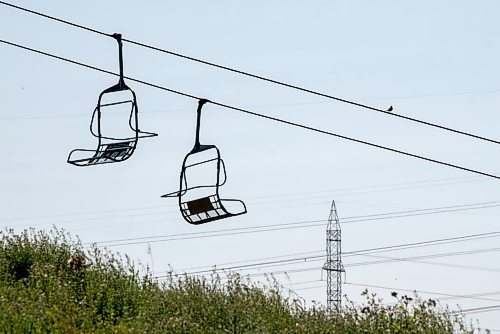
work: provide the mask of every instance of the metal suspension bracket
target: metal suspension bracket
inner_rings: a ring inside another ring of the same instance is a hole
[[[123,48],[122,41],[122,35],[118,33],[114,33],[111,37],[115,38],[118,43],[119,49],[119,72],[120,76],[118,85],[120,89],[122,89],[126,87],[124,80],[123,69],[123,55],[122,46]]]
[[[196,130],[195,143],[191,153],[197,152],[201,150],[201,146],[199,138],[200,138],[201,117],[201,113],[203,105],[209,102],[211,102],[207,99],[201,99],[198,101],[197,116],[197,123]]]

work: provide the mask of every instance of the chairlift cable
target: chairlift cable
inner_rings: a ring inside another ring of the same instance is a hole
[[[498,179],[500,179],[500,176],[495,175],[450,163],[422,156],[408,152],[377,144],[362,140],[346,136],[298,123],[282,119],[267,115],[260,114],[255,112],[220,103],[211,101],[212,104],[225,108],[230,109],[277,122],[319,133],[332,136],[353,142],[377,148],[395,153],[438,164],[452,168]]]
[[[101,35],[109,37],[112,37],[112,34],[108,34],[97,30],[65,20],[39,12],[23,7],[12,4],[7,2],[1,1],[0,0],[0,4],[4,5],[23,11],[39,16],[52,20],[68,25],[82,29],[91,32]]]
[[[214,101],[210,101],[210,103],[225,108],[245,113],[251,115],[281,123],[288,125],[305,129],[311,131],[343,139],[349,141],[373,147],[394,153],[437,164],[463,171],[496,179],[500,179],[500,176],[465,167],[458,165],[430,158],[404,151],[381,145],[358,139],[315,128],[305,125],[270,116],[261,114],[244,109],[221,103]],[[87,64],[52,54],[0,39],[0,42],[6,44],[29,51],[40,54],[63,61],[112,75],[119,76],[119,74]],[[168,92],[198,100],[202,98],[187,93],[178,91],[142,80],[124,76],[125,79],[136,82]]]
[[[451,132],[496,144],[500,144],[500,141],[438,124],[395,113],[392,106],[386,110],[363,104],[316,91],[303,87],[255,74],[234,68],[204,60],[150,45],[140,42],[123,38],[122,41],[142,47],[181,58],[238,74],[285,87],[347,104],[399,118],[409,121]],[[113,37],[112,35],[78,24],[25,8],[2,1],[0,1],[1,4],[55,21],[91,32],[108,37]]]

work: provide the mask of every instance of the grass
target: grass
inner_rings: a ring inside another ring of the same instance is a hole
[[[95,248],[85,251],[79,242],[73,241],[69,235],[57,230],[48,232],[29,230],[17,235],[10,231],[3,232],[0,239],[0,333],[7,333],[222,333],[301,333],[424,333],[428,334],[455,333],[474,333],[472,326],[465,324],[461,317],[438,305],[435,301],[393,294],[395,304],[385,307],[375,295],[365,292],[366,301],[362,306],[349,302],[336,313],[330,314],[319,304],[306,308],[299,298],[285,298],[281,287],[275,281],[263,286],[243,280],[236,274],[230,274],[223,281],[215,274],[208,278],[170,275],[163,284],[157,283],[149,276],[140,276],[139,272],[128,258],[123,259],[109,252]]]

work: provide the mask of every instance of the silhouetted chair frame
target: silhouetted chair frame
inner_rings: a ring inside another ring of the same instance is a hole
[[[219,188],[225,184],[227,180],[227,176],[224,162],[221,158],[219,149],[214,145],[201,145],[199,141],[199,136],[202,106],[210,101],[203,99],[199,101],[197,113],[197,125],[195,145],[192,150],[188,153],[184,159],[181,170],[179,191],[163,195],[162,197],[178,197],[179,208],[183,217],[188,223],[196,225],[202,224],[217,220],[245,214],[247,212],[245,203],[237,199],[221,199],[219,193]],[[216,170],[217,174],[215,184],[188,186],[187,173],[189,168],[216,161]],[[187,201],[184,197],[189,191],[201,188],[208,188],[214,190],[212,194]],[[189,164],[189,158],[200,153],[209,151],[213,150],[216,154],[214,158],[206,159],[195,163]],[[236,212],[232,212],[226,208],[225,204],[239,203],[242,209]]]
[[[121,34],[114,34],[113,36],[117,40],[119,47],[119,55],[120,77],[119,82],[115,85],[101,92],[99,96],[97,105],[93,112],[90,127],[91,134],[98,139],[97,149],[75,149],[71,151],[68,157],[67,162],[76,166],[88,166],[125,161],[133,154],[137,146],[138,139],[143,138],[157,136],[157,133],[144,132],[139,130],[138,123],[138,111],[137,100],[135,92],[125,84],[123,73],[123,63]],[[134,136],[122,138],[104,136],[101,131],[101,124],[102,108],[104,107],[122,104],[130,103],[131,107],[128,125]],[[109,103],[102,103],[104,95],[122,91],[129,91],[132,95],[132,99]],[[88,152],[90,154],[81,154],[82,157],[74,157],[79,154]],[[103,139],[110,141],[111,142],[103,142]],[[97,133],[95,131],[96,127]]]

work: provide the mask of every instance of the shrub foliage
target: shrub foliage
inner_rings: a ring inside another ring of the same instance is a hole
[[[376,295],[365,292],[366,302],[360,306],[348,301],[342,309],[330,314],[319,304],[306,308],[299,298],[285,297],[283,291],[275,281],[263,286],[243,280],[236,274],[230,274],[223,279],[214,274],[209,278],[170,275],[160,284],[147,275],[141,277],[138,271],[128,258],[124,259],[95,247],[85,251],[79,242],[75,242],[65,233],[57,230],[48,232],[30,230],[17,235],[10,231],[3,232],[0,241],[0,333],[160,333],[301,333],[427,333],[473,333],[473,328],[465,325],[461,318],[437,305],[435,301],[393,294],[395,304],[383,305]]]

